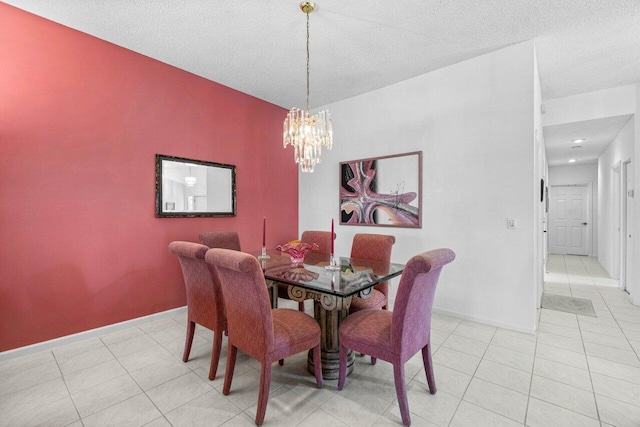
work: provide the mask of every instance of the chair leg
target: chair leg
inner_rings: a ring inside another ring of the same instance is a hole
[[[304,312],[305,310],[305,308],[304,301],[300,301],[298,304],[298,309],[300,312]]]
[[[313,350],[314,367],[316,382],[317,382],[318,388],[322,388],[323,384],[322,372],[321,355],[321,346],[319,343]]]
[[[284,362],[284,359],[280,359],[278,360],[279,366],[283,366]]]
[[[189,321],[188,320],[186,337],[184,350],[183,357],[183,362],[187,362],[189,357],[190,352],[192,345],[195,329],[195,322],[191,321]]]
[[[212,351],[211,361],[209,375],[209,380],[213,380],[217,374],[217,370],[220,356],[221,352],[222,340],[222,331],[215,331],[213,344]]]
[[[258,405],[256,414],[255,423],[258,426],[262,425],[265,416],[269,393],[270,384],[271,376],[271,364],[269,361],[263,360],[261,364],[260,385],[258,401]]]
[[[394,376],[396,392],[401,415],[402,419],[404,425],[409,426],[411,422],[408,404],[407,393],[406,388],[404,368],[404,364],[400,363],[394,365]]]
[[[428,344],[422,348],[422,352],[423,362],[425,370],[429,388],[431,394],[435,394],[437,390],[436,387],[435,378],[433,370],[433,367],[430,344]]]
[[[376,365],[377,360],[378,359],[372,356],[371,357],[371,365]]]
[[[223,395],[228,395],[229,393],[232,381],[235,365],[237,353],[237,347],[236,347],[229,343],[227,353],[227,362],[225,375],[223,389]]]
[[[338,387],[338,391],[343,389],[346,377],[347,363],[347,352],[348,352],[347,348],[340,344],[339,353],[339,372]]]

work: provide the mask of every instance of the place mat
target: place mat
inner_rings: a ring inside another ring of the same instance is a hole
[[[548,293],[544,292],[542,298],[542,308],[588,316],[593,317],[597,317],[591,301],[592,300]]]

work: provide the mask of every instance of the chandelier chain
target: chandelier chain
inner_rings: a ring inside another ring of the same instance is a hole
[[[308,114],[310,110],[309,106],[310,90],[310,35],[309,12],[307,9],[306,16],[306,81],[306,109]]]

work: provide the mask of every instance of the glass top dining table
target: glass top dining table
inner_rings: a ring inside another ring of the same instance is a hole
[[[331,270],[325,268],[329,263],[329,255],[312,253],[306,255],[303,262],[298,264],[292,262],[290,256],[277,251],[267,251],[269,258],[261,261],[264,274],[266,279],[338,297],[344,297],[356,296],[367,297],[362,293],[366,293],[376,285],[402,274],[404,264],[382,262],[373,260],[351,258],[347,257],[336,257],[336,263],[339,269]],[[256,251],[251,253],[257,257],[262,253]]]
[[[392,263],[345,257],[336,257],[336,265],[340,267],[333,270],[325,268],[329,263],[329,254],[308,253],[302,263],[293,263],[290,255],[275,251],[267,251],[268,259],[260,258],[261,251],[249,252],[259,259],[267,282],[271,284],[274,294],[272,294],[273,300],[277,301],[277,288],[286,286],[289,299],[300,302],[310,299],[314,301],[314,316],[321,328],[321,358],[323,377],[327,379],[337,379],[339,372],[339,326],[342,320],[348,316],[352,299],[358,297],[366,299],[371,296],[374,286],[400,275],[404,268],[403,264]],[[347,358],[347,375],[352,371],[355,358],[353,351],[349,350]],[[314,373],[313,358],[310,353],[308,360],[308,370]]]

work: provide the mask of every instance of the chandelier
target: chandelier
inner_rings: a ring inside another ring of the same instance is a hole
[[[191,165],[190,167],[189,165],[189,176],[186,176],[185,178],[185,182],[188,187],[192,187],[195,186],[196,182],[197,181],[195,176],[192,175]]]
[[[306,15],[306,111],[294,107],[288,113],[283,125],[283,146],[293,145],[295,162],[299,164],[302,172],[310,173],[314,171],[315,164],[320,163],[322,151],[322,146],[326,146],[331,151],[333,141],[331,116],[328,111],[322,111],[315,115],[310,115],[309,106],[310,80],[309,75],[309,15],[315,7],[313,2],[306,1],[300,4],[301,9]]]

